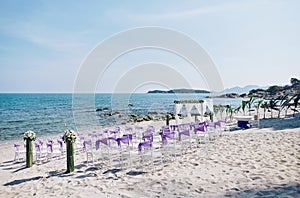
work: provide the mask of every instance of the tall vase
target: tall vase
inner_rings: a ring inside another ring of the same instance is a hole
[[[67,172],[69,173],[74,172],[74,143],[70,141],[66,141],[67,157]]]
[[[32,140],[28,139],[26,139],[26,166],[27,168],[32,167],[33,159],[32,144]]]

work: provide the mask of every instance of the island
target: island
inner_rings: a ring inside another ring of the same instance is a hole
[[[178,95],[178,93],[181,94],[181,93],[184,94],[188,94],[186,93],[190,94],[197,93],[197,94],[199,93],[204,94],[202,93],[207,93],[207,94],[211,92],[206,90],[202,90],[186,89],[173,89],[171,90],[166,90],[168,91],[160,90],[152,90],[147,92],[147,93],[152,94],[160,93],[169,94],[177,93]]]

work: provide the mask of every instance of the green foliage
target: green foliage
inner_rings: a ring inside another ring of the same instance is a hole
[[[264,120],[266,117],[265,118],[266,110],[267,110],[269,109],[269,105],[267,101],[265,101],[261,104],[261,108],[265,109],[264,110]]]
[[[245,109],[247,105],[247,101],[242,101],[241,107],[244,115],[245,115]]]
[[[232,120],[232,117],[235,109],[234,109],[232,105],[226,105],[226,114],[229,114],[230,120]]]

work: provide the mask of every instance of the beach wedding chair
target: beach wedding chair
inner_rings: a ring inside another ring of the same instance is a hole
[[[130,134],[126,134],[121,137],[116,139],[119,148],[120,156],[120,164],[122,170],[127,164],[127,168],[128,166],[131,170],[132,166],[131,153],[132,143],[132,135]]]
[[[87,158],[86,162],[89,163],[89,162],[94,163],[94,158],[93,145],[92,140],[86,140],[84,141],[83,142],[83,150],[86,154],[86,160]]]
[[[142,140],[143,127],[136,125],[134,128],[136,135],[136,142],[134,143],[140,143]]]
[[[192,143],[191,139],[190,126],[189,124],[181,124],[180,126],[179,124],[178,131],[178,141],[180,142],[181,148],[181,155],[182,155],[187,152],[188,149],[191,149],[191,141]]]
[[[57,149],[59,148],[55,147],[54,141],[51,140],[46,143],[47,149],[47,159],[54,159],[52,158],[60,155],[61,155],[61,151]]]
[[[57,139],[57,142],[59,146],[59,150],[61,154],[63,154],[65,150],[64,142],[60,139]]]
[[[40,143],[42,141],[38,141],[39,143],[36,142],[34,143],[35,149],[36,163],[41,163],[44,159],[48,160],[48,155],[47,151],[45,151]]]
[[[206,123],[201,123],[199,124],[194,126],[194,132],[196,137],[197,143],[201,144],[206,142],[208,140],[208,136],[207,132]]]
[[[164,162],[169,161],[174,161],[177,155],[177,147],[178,147],[176,143],[176,132],[171,130],[168,126],[163,126],[160,133],[159,134],[161,137],[161,150]]]
[[[162,165],[162,156],[159,147],[155,148],[154,147],[153,142],[149,140],[147,140],[140,143],[139,142],[138,148],[139,162],[137,168],[140,168],[143,173],[145,169],[146,171],[147,169],[147,168],[151,167],[150,171],[151,170],[154,171],[161,163]]]
[[[207,130],[208,140],[211,141],[215,140],[217,135],[217,132],[215,126],[216,126],[215,123],[212,123],[208,124],[206,128]]]
[[[15,152],[15,154],[14,161],[18,161],[17,162],[21,161],[21,159],[25,159],[26,149],[26,144],[24,143],[23,149],[20,147],[23,147],[19,144],[14,144]]]

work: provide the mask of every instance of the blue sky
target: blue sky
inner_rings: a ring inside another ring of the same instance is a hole
[[[164,27],[184,33],[199,43],[210,55],[214,61],[220,74],[225,88],[236,86],[257,85],[287,84],[292,76],[300,79],[300,12],[300,2],[296,0],[262,0],[236,1],[232,0],[224,1],[158,1],[113,1],[46,1],[41,0],[33,1],[1,0],[0,5],[0,92],[72,92],[74,81],[81,64],[84,59],[94,47],[107,38],[117,33],[131,28],[147,26],[157,26]],[[195,76],[187,63],[167,53],[156,50],[141,50],[124,56],[115,62],[99,80],[98,92],[112,92],[117,81],[124,72],[133,66],[151,61],[156,62],[163,62],[174,67],[186,76],[190,76],[194,88],[205,88],[205,82]],[[139,92],[161,87],[154,85],[148,84],[140,87]]]

